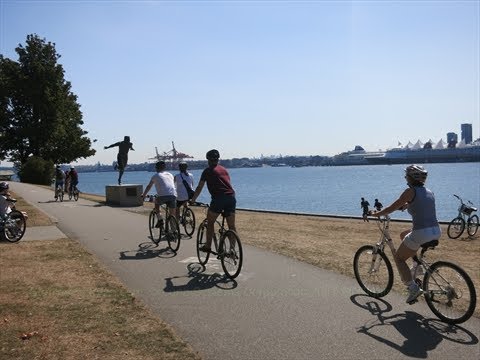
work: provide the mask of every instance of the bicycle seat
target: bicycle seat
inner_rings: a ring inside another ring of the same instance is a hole
[[[421,245],[421,248],[426,250],[429,249],[434,249],[439,243],[439,241],[437,240],[432,240],[432,241],[425,243]]]
[[[5,199],[9,202],[14,203],[18,202],[17,201],[17,199],[11,198],[10,198]]]

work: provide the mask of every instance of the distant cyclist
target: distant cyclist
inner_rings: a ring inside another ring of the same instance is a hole
[[[220,155],[218,150],[212,149],[205,154],[208,161],[208,167],[202,172],[200,180],[191,201],[194,202],[200,194],[206,182],[211,197],[211,201],[207,216],[207,224],[206,241],[205,245],[200,248],[201,251],[210,252],[214,231],[214,227],[215,221],[222,212],[224,212],[227,223],[230,230],[236,231],[235,222],[235,217],[236,203],[235,192],[231,184],[229,173],[224,167],[218,164]]]
[[[65,179],[65,174],[62,170],[60,165],[57,165],[55,171],[55,199],[57,199],[58,198],[57,191],[58,186],[60,186],[63,192],[64,185]]]
[[[408,287],[409,294],[406,301],[408,303],[412,302],[424,292],[415,282],[408,266],[406,260],[414,256],[422,244],[439,239],[441,232],[436,215],[435,200],[434,193],[424,186],[428,173],[422,166],[416,165],[410,165],[405,170],[405,177],[407,181],[408,188],[391,205],[380,211],[371,213],[372,216],[381,216],[389,214],[394,211],[407,209],[412,217],[412,229],[402,232],[400,235],[402,242],[395,253],[395,261],[402,280]]]
[[[78,174],[73,165],[70,167],[69,176],[69,193],[72,194],[75,186],[76,188],[80,180],[79,179]]]
[[[187,171],[189,165],[185,162],[180,162],[178,166],[179,166],[179,173],[174,176],[175,185],[177,193],[177,201],[176,216],[178,220],[180,217],[180,207],[188,205],[188,200],[190,199],[189,195],[189,191],[184,183],[185,180],[190,189],[194,189],[194,179],[192,174]]]

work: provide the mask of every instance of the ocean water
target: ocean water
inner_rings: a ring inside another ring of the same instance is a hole
[[[361,216],[360,200],[361,196],[369,201],[372,206],[376,197],[386,206],[395,200],[406,187],[404,176],[405,165],[373,165],[369,166],[314,167],[291,168],[287,167],[274,167],[229,169],[233,185],[236,191],[238,208],[242,208],[300,213],[355,216]],[[465,200],[471,200],[478,209],[480,205],[480,162],[472,163],[438,164],[426,164],[425,168],[429,171],[427,186],[435,193],[438,219],[447,222],[456,216],[459,203],[451,194],[457,194]],[[117,172],[99,172],[97,173],[80,173],[80,190],[89,193],[105,195],[105,185],[116,185]],[[148,183],[152,173],[144,172],[125,172],[122,180],[124,184],[141,184],[145,187]],[[206,203],[210,198],[206,186],[198,200]],[[395,212],[391,217],[399,219],[410,219],[406,212]],[[192,170],[196,185],[202,170]]]

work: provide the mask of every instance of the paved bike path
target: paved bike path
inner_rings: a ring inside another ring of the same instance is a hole
[[[26,200],[58,220],[58,228],[69,237],[78,241],[97,257],[109,269],[139,298],[207,359],[386,359],[424,358],[447,359],[456,358],[473,359],[479,358],[480,319],[473,318],[457,327],[449,327],[437,320],[422,300],[413,306],[404,304],[405,296],[392,293],[383,299],[377,300],[365,296],[353,279],[300,262],[252,247],[244,246],[244,264],[241,275],[234,282],[225,280],[219,263],[211,260],[203,274],[197,262],[194,239],[183,238],[177,255],[168,251],[165,241],[156,246],[149,241],[146,216],[80,199],[79,201],[53,202],[51,190],[27,184],[12,183],[12,189]],[[244,239],[249,234],[240,234]]]

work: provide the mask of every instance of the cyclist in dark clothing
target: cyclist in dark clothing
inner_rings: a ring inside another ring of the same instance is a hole
[[[211,201],[207,216],[207,221],[206,244],[199,249],[206,252],[210,251],[213,237],[215,221],[222,212],[224,212],[227,223],[230,230],[236,231],[235,222],[235,217],[236,203],[235,192],[231,184],[228,171],[222,166],[218,164],[220,155],[218,150],[213,149],[207,152],[206,156],[209,167],[203,170],[199,183],[191,200],[192,204],[198,198],[206,182],[211,197]]]
[[[75,187],[78,185],[79,181],[78,174],[74,167],[73,166],[70,168],[69,175],[69,193],[72,194],[73,192],[74,187]]]

